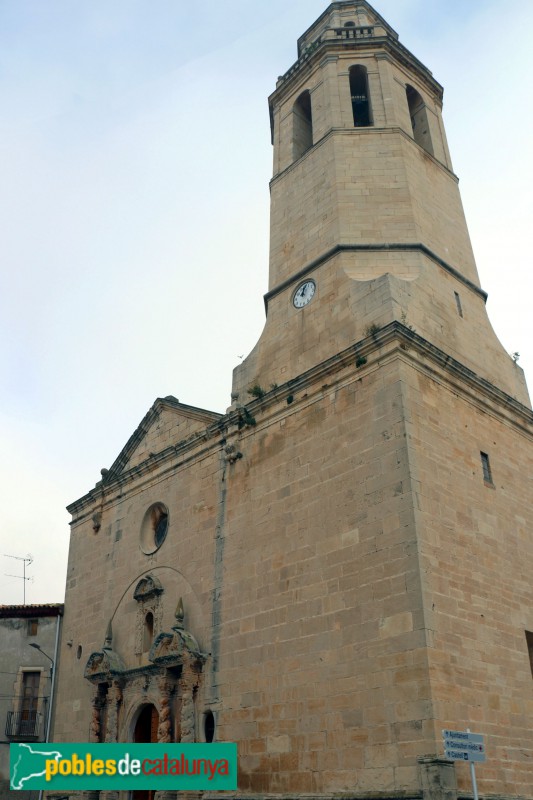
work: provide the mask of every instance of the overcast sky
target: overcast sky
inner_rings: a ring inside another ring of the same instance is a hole
[[[0,183],[0,371],[0,446],[3,519],[0,531],[0,553],[34,558],[28,570],[27,603],[63,601],[69,531],[66,505],[93,488],[102,467],[109,467],[156,397],[172,394],[185,403],[223,412],[230,403],[231,369],[252,349],[264,324],[263,296],[267,286],[269,211],[268,183],[272,164],[267,97],[296,58],[296,39],[326,7],[324,0],[203,0],[0,0],[0,132],[2,175]],[[522,0],[376,0],[375,6],[445,88],[444,119],[478,265],[492,323],[507,351],[521,353],[520,363],[533,383],[531,230],[533,23],[533,3]],[[22,574],[22,562],[0,557],[0,603],[22,603],[23,582],[4,573]]]

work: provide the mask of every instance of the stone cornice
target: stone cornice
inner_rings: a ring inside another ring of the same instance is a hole
[[[533,436],[533,411],[480,376],[398,321],[394,321],[379,329],[374,333],[295,378],[265,394],[263,398],[255,400],[246,407],[257,417],[259,429],[268,408],[276,401],[290,394],[303,393],[316,386],[332,386],[324,382],[331,376],[344,370],[352,375],[350,379],[362,377],[370,370],[374,370],[399,355],[404,361],[414,363],[418,369],[453,386],[454,391],[462,391],[476,405],[507,421],[528,435]],[[358,358],[367,360],[360,368],[355,368],[355,362]]]
[[[219,419],[222,415],[217,413],[180,403],[176,398],[172,397],[158,398],[145,416],[105,475],[102,483],[107,483],[111,481],[122,472],[132,454],[135,450],[159,415],[164,408],[171,408],[182,416],[209,424]]]
[[[367,0],[334,0],[325,10],[304,32],[297,40],[298,50],[300,56],[302,47],[311,32],[320,27],[321,22],[327,18],[333,10],[341,9],[348,4],[352,4],[369,10],[375,21],[370,24],[373,25],[377,22],[381,26],[386,29],[393,38],[398,39],[398,33],[392,27]]]
[[[400,323],[394,321],[381,330],[390,338],[389,329],[393,327],[402,329],[401,334],[406,341],[407,350],[400,345],[410,360],[415,362],[420,370],[432,377],[443,380],[452,385],[455,391],[462,391],[463,395],[468,397],[472,403],[518,428],[524,433],[533,437],[533,411],[449,355]],[[412,345],[411,349],[407,341]]]
[[[92,509],[95,503],[105,503],[109,498],[126,485],[151,474],[172,462],[171,469],[175,469],[204,456],[214,449],[220,448],[220,439],[224,431],[223,419],[227,421],[227,417],[221,417],[221,421],[192,436],[185,440],[172,445],[157,453],[151,455],[141,463],[130,469],[117,474],[108,476],[105,484],[101,481],[88,493],[67,506],[67,511],[73,515]]]
[[[342,55],[347,52],[376,51],[386,51],[403,66],[414,72],[421,82],[436,98],[441,104],[443,95],[443,87],[434,79],[430,70],[396,39],[389,35],[384,35],[349,39],[332,39],[326,38],[317,43],[310,55],[303,54],[278,80],[276,88],[269,98],[269,106],[272,107],[275,103],[283,101],[284,97],[292,91],[294,82],[301,78],[302,74],[309,73],[318,62],[327,52]]]
[[[373,126],[353,128],[344,128],[332,127],[318,140],[298,159],[290,164],[278,173],[272,177],[269,183],[270,188],[282,177],[298,166],[315,148],[320,146],[328,140],[332,135],[367,136],[377,133],[382,135],[387,134],[400,134],[414,147],[418,149],[432,162],[458,184],[459,180],[458,176],[444,164],[418,145],[414,140],[403,128],[396,126],[379,127]]]
[[[300,375],[269,391],[262,397],[247,404],[245,410],[259,430],[270,423],[273,416],[284,416],[293,412],[286,402],[288,396],[306,392],[317,387],[332,386],[326,382],[343,371],[346,380],[358,379],[393,359],[399,357],[433,378],[449,385],[466,396],[471,403],[501,419],[528,435],[533,437],[533,411],[398,321],[394,321]],[[224,416],[214,425],[185,442],[169,447],[122,474],[108,485],[96,488],[68,507],[69,513],[80,515],[79,520],[91,510],[95,503],[113,501],[117,490],[123,491],[126,484],[138,483],[138,479],[158,471],[158,478],[222,448],[229,433],[238,434],[244,439],[257,428],[249,426],[241,430],[242,409],[237,408]],[[356,360],[361,360],[361,366],[356,366]],[[206,447],[197,446],[207,442]]]
[[[458,280],[470,290],[476,293],[486,302],[488,296],[486,292],[464,276],[457,270],[424,245],[420,243],[390,243],[386,244],[339,244],[324,253],[286,280],[276,286],[264,295],[265,310],[268,314],[268,303],[275,296],[302,279],[311,272],[319,268],[331,259],[341,253],[352,252],[381,252],[385,251],[392,252],[420,252]]]

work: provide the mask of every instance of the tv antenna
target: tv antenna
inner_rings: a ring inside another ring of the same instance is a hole
[[[12,558],[23,562],[23,576],[4,573],[9,577],[14,577],[23,580],[23,604],[26,605],[26,581],[32,580],[32,578],[26,576],[26,565],[30,565],[33,561],[33,557],[29,554],[25,557],[20,557],[8,554],[2,554],[6,557]]]

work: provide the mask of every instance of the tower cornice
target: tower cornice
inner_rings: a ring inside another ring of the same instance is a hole
[[[388,55],[402,66],[410,70],[441,105],[443,97],[443,88],[433,76],[430,70],[399,42],[394,31],[385,25],[367,25],[353,28],[328,28],[324,31],[301,52],[297,61],[278,79],[275,91],[269,96],[269,105],[272,111],[274,104],[282,101],[286,95],[293,91],[295,81],[301,80],[302,76],[311,72],[324,56],[333,54],[340,56],[352,53],[359,55],[372,54],[378,57]]]
[[[365,0],[338,0],[329,5],[318,19],[310,26],[306,30],[299,38],[297,43],[298,49],[298,55],[301,56],[305,45],[313,35],[323,27],[324,23],[328,18],[333,16],[335,12],[341,12],[351,8],[357,13],[361,13],[368,15],[372,20],[373,24],[377,23],[384,28],[391,37],[398,39],[398,34],[370,3]]]
[[[372,331],[359,341],[283,384],[273,387],[262,397],[247,404],[247,408],[257,421],[257,429],[269,424],[271,416],[291,414],[298,401],[312,402],[317,393],[331,391],[332,387],[348,382],[359,381],[394,359],[399,359],[466,399],[474,406],[518,430],[529,438],[533,437],[533,411],[519,400],[503,391],[402,322],[394,321]],[[253,435],[253,428],[241,431],[241,438]],[[294,406],[287,407],[286,395],[294,396]]]
[[[355,244],[340,244],[327,251],[318,258],[303,267],[300,271],[276,286],[264,295],[265,310],[268,314],[268,305],[270,300],[290,286],[305,278],[309,274],[333,258],[341,253],[349,253],[410,252],[419,252],[446,272],[461,282],[464,286],[477,295],[486,303],[488,297],[487,293],[474,283],[463,276],[460,272],[437,255],[420,242],[404,243],[370,244],[359,243]]]

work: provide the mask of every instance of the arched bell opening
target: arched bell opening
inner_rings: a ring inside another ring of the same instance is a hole
[[[433,156],[434,154],[433,146],[430,133],[427,109],[423,99],[417,90],[410,85],[406,85],[406,92],[412,131],[412,135],[416,143]]]
[[[353,65],[349,71],[350,89],[354,127],[367,127],[372,125],[371,108],[368,84],[368,80],[367,69],[361,65]]]
[[[306,89],[298,98],[294,104],[293,111],[293,160],[297,160],[312,147],[313,143],[312,109],[310,92]]]

